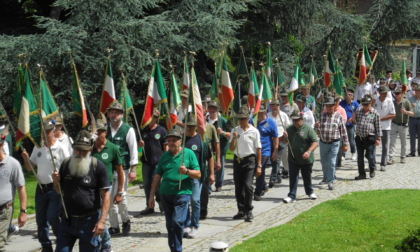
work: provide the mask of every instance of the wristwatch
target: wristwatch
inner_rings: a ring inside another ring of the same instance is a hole
[[[117,192],[118,195],[122,196],[123,194],[123,192]]]
[[[257,165],[257,168],[262,168],[262,166],[261,165]]]
[[[25,213],[26,215],[27,211],[26,209],[22,209],[21,208],[20,213]]]

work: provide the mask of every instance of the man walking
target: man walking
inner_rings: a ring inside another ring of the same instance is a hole
[[[420,86],[418,85],[415,89],[415,95],[410,98],[409,100],[413,108],[413,113],[410,117],[409,122],[410,146],[410,153],[407,157],[415,157],[416,147],[416,139],[417,141],[417,150],[419,157],[420,155]]]
[[[356,155],[356,150],[354,132],[354,126],[353,124],[349,122],[352,117],[353,114],[359,107],[360,106],[358,102],[353,100],[354,92],[353,90],[348,88],[346,91],[346,95],[345,99],[340,102],[339,104],[345,111],[347,116],[346,127],[348,137],[350,145],[351,154],[352,154],[351,158],[352,160],[356,160],[357,156]],[[344,159],[346,154],[344,151],[343,154]]]

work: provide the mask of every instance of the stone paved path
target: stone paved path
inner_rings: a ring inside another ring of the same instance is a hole
[[[281,184],[277,184],[265,195],[261,201],[253,202],[254,208],[253,212],[255,217],[253,223],[247,223],[242,220],[233,220],[232,216],[237,212],[234,194],[234,187],[232,178],[233,172],[231,163],[226,167],[225,182],[222,192],[213,192],[210,197],[208,218],[200,222],[199,233],[195,239],[183,239],[184,251],[208,251],[210,244],[215,241],[225,241],[231,246],[256,235],[265,229],[286,223],[299,214],[325,201],[331,200],[349,192],[370,190],[393,189],[420,189],[420,157],[406,158],[406,164],[396,163],[387,167],[386,172],[377,171],[375,178],[356,182],[354,178],[357,174],[357,166],[355,161],[347,160],[343,162],[343,166],[336,173],[338,180],[333,191],[328,190],[326,186],[318,185],[322,178],[322,171],[318,156],[314,165],[313,182],[318,200],[309,200],[304,191],[301,180],[297,195],[301,195],[296,202],[289,204],[282,203],[282,199],[288,195],[288,183],[287,179]],[[132,233],[128,236],[122,236],[111,238],[113,251],[123,251],[150,252],[169,251],[167,244],[167,232],[165,226],[164,216],[158,212],[146,217],[139,217],[139,211],[145,208],[144,191],[136,187],[130,189],[128,197],[129,203],[129,212],[132,216]],[[28,251],[40,251],[40,246],[37,240],[32,238],[37,228],[33,217],[6,246],[7,251],[15,252]],[[377,148],[377,160],[380,160],[380,148]],[[270,168],[266,172],[270,174]]]

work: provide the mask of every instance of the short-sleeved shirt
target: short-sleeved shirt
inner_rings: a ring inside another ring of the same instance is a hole
[[[174,156],[170,151],[165,152],[162,156],[157,166],[156,173],[162,177],[162,180],[160,184],[159,193],[162,195],[169,195],[192,194],[192,178],[191,180],[187,174],[181,174],[181,189],[179,189],[179,181],[180,177],[179,168],[181,166],[182,156],[182,149],[178,154]],[[200,169],[197,158],[193,151],[187,148],[183,148],[184,154],[184,165],[187,169],[194,170],[198,170]]]
[[[406,111],[411,111],[413,110],[410,103],[407,99],[402,98],[401,102],[398,105],[396,101],[394,101],[394,106],[396,114],[396,115],[392,120],[393,123],[400,124],[407,124],[409,120],[409,116],[406,114],[401,113],[401,108],[404,107]]]
[[[414,115],[412,116],[415,117],[420,117],[420,99],[417,99],[416,96],[412,96],[409,100],[413,108]]]
[[[264,156],[270,156],[271,154],[271,148],[272,138],[277,138],[278,136],[277,126],[273,119],[272,119],[268,117],[266,119],[261,121],[257,123],[257,128],[260,134],[261,148],[261,155]]]
[[[257,153],[257,149],[261,147],[260,134],[258,130],[254,127],[252,125],[248,125],[250,126],[245,130],[244,130],[239,126],[235,127],[231,132],[231,136],[229,140],[229,144],[232,141],[234,132],[237,132],[238,136],[237,140],[236,147],[234,150],[234,154],[239,157],[241,158],[246,157],[253,154],[255,155]]]
[[[37,166],[37,174],[40,184],[48,184],[53,183],[52,176],[54,169],[51,159],[50,153],[48,148],[44,145],[40,148],[34,147],[30,157],[30,161]],[[69,157],[70,155],[67,148],[62,145],[59,141],[55,141],[54,145],[50,147],[53,155],[55,163],[55,166],[58,170],[65,158]]]
[[[211,124],[207,122],[206,123],[206,135],[209,140],[211,144],[209,144],[211,151],[215,152],[214,148],[214,144],[219,143],[219,139],[216,128]]]
[[[280,107],[281,111],[285,112],[289,117],[290,117],[290,116],[294,110],[299,110],[299,109],[296,103],[293,103],[292,107],[289,103],[285,103],[287,104],[281,104]]]
[[[289,148],[288,156],[288,160],[293,163],[300,164],[310,164],[314,162],[314,156],[313,151],[308,159],[302,159],[302,155],[306,152],[313,143],[318,141],[316,134],[313,128],[306,124],[304,124],[298,129],[293,125],[289,125],[287,128],[288,139],[290,143],[291,148],[291,152]]]
[[[373,107],[377,110],[378,113],[380,118],[381,118],[388,115],[393,114],[395,115],[395,110],[394,105],[391,99],[387,98],[385,98],[385,100],[383,102],[378,99],[376,101]],[[390,130],[391,128],[391,124],[392,120],[390,119],[386,120],[381,120],[380,122],[382,130]]]
[[[303,116],[304,122],[305,123],[312,127],[313,129],[315,125],[315,120],[312,110],[311,111],[308,107],[304,107],[302,111],[300,112],[303,112]]]
[[[10,156],[6,156],[0,163],[0,205],[2,205],[12,201],[14,193],[16,187],[23,186],[25,185],[25,182],[23,174],[21,165],[17,160]]]
[[[342,117],[338,112],[333,112],[330,116],[327,112],[323,112],[320,117],[320,128],[319,126],[320,139],[321,141],[329,143],[329,142],[336,141],[342,139],[344,144],[348,144],[348,140],[347,133],[344,121]]]
[[[272,112],[267,113],[267,117],[268,117],[274,120],[277,126],[278,136],[278,137],[282,137],[285,129],[287,128],[287,126],[291,124],[290,118],[289,117],[285,112],[281,111],[280,110],[278,114],[275,118],[272,114]]]
[[[64,146],[65,149],[66,147],[70,155],[72,154],[73,148],[72,150],[72,145],[73,141],[72,140],[67,134],[63,132],[61,137],[56,139]]]
[[[111,183],[112,183],[113,179],[113,173],[115,169],[116,166],[121,165],[122,165],[122,161],[121,154],[118,147],[114,144],[109,141],[107,141],[105,145],[101,151],[99,153],[96,147],[94,147],[92,152],[92,156],[96,158],[100,161],[105,165],[108,178]]]
[[[382,136],[382,131],[380,122],[380,118],[378,112],[373,108],[372,108],[366,113],[364,112],[363,107],[360,107],[355,111],[356,128],[355,132],[356,136],[364,137],[373,136],[371,135],[376,136],[376,138]]]
[[[226,132],[230,132],[232,129],[232,127],[230,123],[227,119],[222,116],[219,115],[215,120],[211,120],[209,115],[207,118],[207,121],[215,127],[217,131],[217,128],[221,128],[222,130]],[[223,157],[229,149],[228,141],[229,139],[226,137],[222,135],[220,135],[220,140],[219,138],[220,144],[220,152]]]
[[[141,161],[150,165],[155,165],[157,163],[164,152],[163,145],[166,144],[166,138],[167,132],[165,128],[159,125],[158,125],[152,130],[147,126],[142,132],[142,137],[144,144],[143,154],[141,158]]]
[[[59,172],[61,188],[62,189],[64,201],[69,215],[83,215],[101,208],[101,201],[100,190],[109,190],[110,185],[105,166],[102,162],[98,160],[96,168],[93,168],[93,162],[91,162],[90,170],[86,176],[82,177],[78,177],[70,175],[70,170],[68,166],[68,162],[64,162]]]
[[[346,102],[346,100],[342,100],[339,104],[345,111],[347,116],[347,120],[346,125],[348,127],[353,127],[353,124],[348,122],[348,119],[352,118],[353,113],[358,109],[360,105],[359,104],[357,101],[352,101],[349,103]]]

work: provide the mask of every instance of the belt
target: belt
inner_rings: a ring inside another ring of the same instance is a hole
[[[247,161],[249,158],[257,156],[255,154],[251,154],[249,155],[244,157],[238,158],[238,156],[234,155],[234,160],[237,160],[239,162],[243,161]]]
[[[407,124],[408,123],[401,123],[403,124],[392,122],[393,123],[399,126],[405,126],[406,128]]]
[[[13,206],[13,203],[11,202],[7,202],[9,203],[6,203],[0,206],[0,211],[3,211],[4,209],[8,209],[8,208]]]
[[[420,117],[410,117],[410,119],[415,119],[416,120],[420,119]]]
[[[326,144],[330,144],[340,141],[340,139],[335,139],[337,140],[332,140],[331,142],[327,142],[320,140],[322,143]]]
[[[94,210],[92,211],[91,211],[85,214],[81,215],[71,215],[70,214],[71,218],[78,218],[78,219],[87,217],[92,216],[98,214],[98,210]]]

